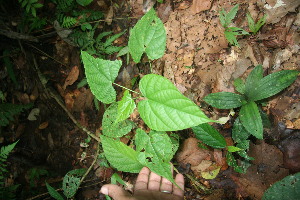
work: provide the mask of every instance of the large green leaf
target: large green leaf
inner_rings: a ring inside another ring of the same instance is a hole
[[[101,136],[101,140],[103,149],[105,154],[105,156],[111,165],[120,171],[135,173],[137,173],[142,169],[143,165],[137,160],[138,152],[137,152],[128,146],[121,142],[105,136]]]
[[[141,18],[130,32],[129,42],[128,40],[129,51],[134,61],[134,62],[138,63],[140,60],[144,51],[151,60],[157,59],[163,56],[165,51],[166,43],[166,32],[163,24],[161,20],[157,16],[153,8],[148,12]]]
[[[176,152],[176,149],[173,149],[174,145],[169,137],[166,133],[162,132],[151,131],[148,135],[142,130],[138,128],[135,141],[136,145],[137,151],[141,151],[138,156],[140,163],[148,167],[152,171],[166,178],[172,182],[175,183],[172,175],[170,162]]]
[[[85,70],[87,81],[93,94],[95,95],[98,100],[106,104],[110,104],[116,100],[116,92],[112,85],[117,76],[119,71],[122,64],[123,63],[119,60],[114,61],[104,60],[99,58],[95,58],[87,53],[87,52],[82,51],[81,54]]]
[[[284,70],[282,71],[281,71],[270,74],[259,81],[257,88],[254,88],[254,91],[255,95],[251,96],[251,101],[255,101],[267,98],[276,94],[284,89],[293,83],[296,79],[299,74],[299,71],[293,70]]]
[[[158,75],[152,74],[148,74],[141,79],[140,84],[140,90],[146,99],[139,102],[138,105],[138,110],[141,117],[144,121],[151,129],[159,131],[173,131],[185,129],[191,127],[196,126],[202,123],[212,122],[200,109],[196,104],[189,99],[182,95],[178,90],[169,80],[164,77]]]
[[[243,105],[240,111],[239,116],[242,123],[246,130],[259,139],[263,139],[263,131],[262,120],[256,103],[254,102],[248,102],[247,104]]]
[[[263,78],[263,70],[262,65],[259,65],[255,67],[248,76],[246,80],[245,87],[245,94],[250,100],[254,98],[256,94],[256,92],[255,88],[257,88],[260,80]]]
[[[212,93],[206,96],[204,99],[208,104],[214,107],[221,109],[227,109],[236,108],[242,106],[244,99],[244,97],[238,94],[233,93],[229,92],[219,92],[217,93]]]
[[[124,120],[128,118],[129,116],[133,111],[136,107],[136,106],[128,90],[127,89],[124,93],[122,100],[118,102],[118,114],[116,120],[116,122],[119,122]]]
[[[290,175],[272,185],[269,189],[266,190],[264,194],[262,199],[265,200],[285,200],[283,199],[290,200],[299,200],[300,194],[300,173],[297,173],[293,175]]]
[[[192,128],[196,136],[196,138],[200,140],[206,144],[214,148],[225,148],[226,146],[226,142],[224,137],[214,128],[210,125],[206,123],[205,124],[201,124]]]
[[[117,103],[113,103],[108,107],[103,115],[102,124],[102,129],[103,133],[105,136],[114,137],[121,137],[125,135],[129,132],[130,132],[134,125],[134,123],[128,120],[120,121],[122,122],[117,122],[115,121],[118,115],[118,105]]]

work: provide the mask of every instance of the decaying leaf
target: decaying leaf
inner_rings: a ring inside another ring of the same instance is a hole
[[[63,86],[64,91],[65,90],[67,86],[72,85],[78,78],[79,74],[79,70],[77,66],[74,66],[71,71],[68,75]]]

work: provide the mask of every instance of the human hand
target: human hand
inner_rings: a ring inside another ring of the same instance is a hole
[[[134,189],[133,195],[126,191],[122,187],[112,184],[107,184],[101,187],[100,192],[111,197],[115,200],[170,200],[168,199],[177,200],[182,200],[184,195],[184,178],[182,174],[177,174],[175,178],[175,182],[177,183],[180,188],[174,185],[168,180],[152,172],[145,166],[140,172],[137,179]]]

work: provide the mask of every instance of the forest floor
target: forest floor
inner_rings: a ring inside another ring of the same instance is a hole
[[[19,104],[33,103],[33,107],[14,117],[8,126],[0,127],[0,142],[4,145],[20,140],[8,159],[8,167],[9,175],[6,179],[6,185],[20,184],[17,195],[17,199],[50,199],[45,184],[45,180],[55,188],[59,188],[64,175],[72,169],[89,168],[94,159],[98,144],[96,140],[88,138],[88,134],[80,127],[85,126],[90,132],[99,133],[101,129],[101,123],[105,105],[99,103],[99,111],[95,108],[94,97],[88,86],[78,88],[77,85],[85,76],[80,56],[80,48],[72,46],[49,21],[44,29],[28,33],[35,39],[29,37],[21,38],[6,35],[1,31],[1,53],[7,49],[11,50],[8,56],[3,53],[1,57],[0,80],[0,90],[4,95],[4,102]],[[122,59],[124,63],[116,83],[130,87],[131,79],[151,73],[162,75],[173,82],[180,92],[200,106],[203,112],[212,119],[227,117],[230,111],[213,108],[204,102],[203,98],[208,94],[222,91],[235,92],[233,81],[237,78],[245,79],[254,67],[261,64],[264,70],[264,76],[282,70],[300,70],[300,25],[299,0],[287,0],[282,1],[270,0],[261,1],[253,0],[165,0],[162,4],[156,3],[154,7],[164,24],[167,35],[167,43],[165,55],[159,59],[150,62],[145,55],[140,63],[136,64],[125,56],[116,58],[116,53],[106,57],[111,60]],[[292,85],[278,94],[268,99],[268,103],[262,108],[269,118],[270,126],[264,129],[264,140],[252,138],[248,155],[255,158],[245,174],[238,173],[226,164],[225,150],[203,149],[198,146],[198,141],[190,129],[178,132],[180,139],[180,147],[173,161],[178,170],[186,176],[185,200],[261,199],[267,188],[288,175],[300,171],[300,77]],[[129,31],[144,14],[142,0],[115,1],[95,0],[87,7],[104,12],[105,19],[101,20],[96,31],[113,31],[115,34],[127,30],[121,37],[114,41],[114,46],[127,46]],[[219,12],[223,7],[227,12],[236,4],[240,5],[236,16],[233,21],[235,26],[249,31],[246,15],[248,11],[255,20],[267,15],[266,22],[256,35],[237,36],[240,47],[229,45],[224,35],[224,28],[220,25]],[[80,186],[76,199],[106,199],[98,193],[102,185],[110,182],[111,176],[116,170],[102,166],[98,160]],[[17,1],[1,8],[8,13],[2,14],[0,20],[14,33],[22,16]],[[226,139],[227,145],[234,145],[231,136],[233,117],[224,125],[219,124],[215,126]],[[216,178],[209,180],[202,177],[200,172],[207,171],[212,164],[216,164],[222,168]],[[50,17],[55,11],[55,4],[47,1],[40,1],[45,3],[42,13],[39,9],[36,15]],[[136,174],[117,172],[129,185],[134,184]],[[4,58],[9,57],[16,81],[13,81]],[[40,74],[47,78],[47,84],[43,84]],[[29,120],[28,115],[36,117]],[[125,137],[124,142],[129,142]]]

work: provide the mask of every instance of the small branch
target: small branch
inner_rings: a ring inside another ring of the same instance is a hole
[[[27,35],[16,32],[5,30],[1,30],[0,28],[0,35],[3,35],[9,38],[13,39],[17,39],[26,40],[34,42],[38,42],[38,39],[36,37],[29,35]]]
[[[127,88],[116,83],[113,83],[113,84],[118,86],[122,88],[132,92],[140,95],[141,94],[137,92]]]
[[[82,177],[79,184],[80,186],[81,184],[84,180],[95,164],[98,158],[98,154],[100,153],[100,144],[98,143],[97,151],[96,152],[94,156],[94,159],[92,163],[86,172]]]

